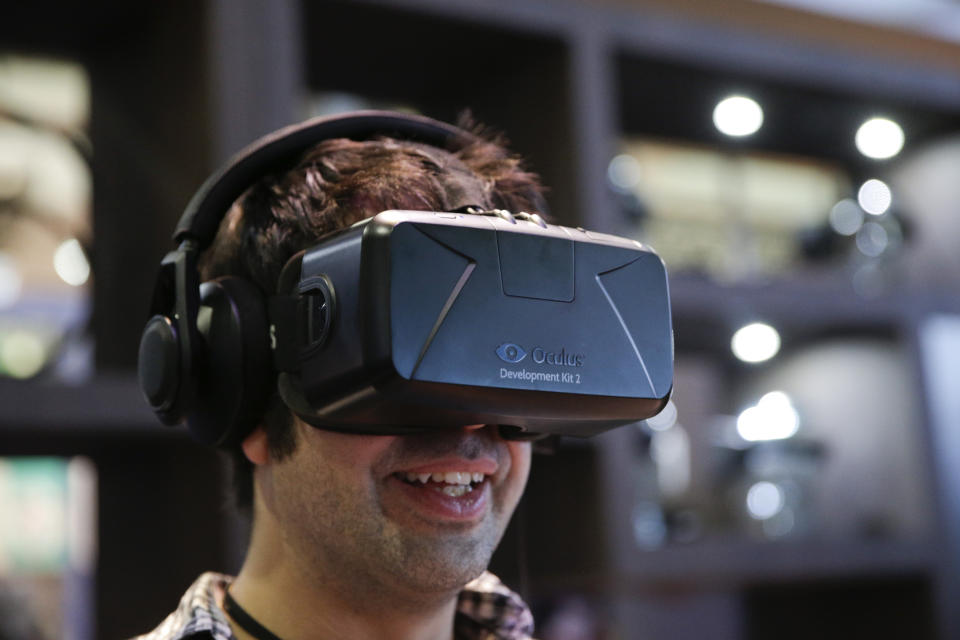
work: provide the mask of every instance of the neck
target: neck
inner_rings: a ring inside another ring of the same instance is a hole
[[[347,580],[339,579],[343,572],[332,568],[329,572],[318,566],[305,567],[303,559],[297,557],[268,522],[269,514],[254,526],[250,549],[240,572],[230,589],[231,596],[258,622],[283,640],[344,639],[451,640],[458,593],[429,594],[409,593],[374,579],[365,580],[356,573],[349,575]],[[254,640],[231,619],[234,634],[241,640]]]

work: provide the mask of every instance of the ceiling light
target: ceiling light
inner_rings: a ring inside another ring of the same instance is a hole
[[[760,129],[763,122],[763,111],[759,104],[752,99],[744,96],[730,96],[718,103],[713,112],[713,122],[717,129],[728,136],[741,137],[753,134]]]
[[[861,125],[855,135],[855,143],[858,150],[865,156],[875,159],[888,159],[898,154],[903,147],[905,139],[903,129],[895,122],[886,118],[872,118]]]
[[[735,356],[742,361],[753,363],[763,362],[773,357],[779,350],[781,343],[779,333],[772,327],[764,323],[754,323],[743,327],[734,334],[731,341],[731,348]]]
[[[784,392],[774,391],[766,394],[759,400],[757,404],[744,410],[737,418],[737,432],[745,440],[749,442],[756,442],[787,439],[796,434],[800,425],[799,417],[789,398]]]

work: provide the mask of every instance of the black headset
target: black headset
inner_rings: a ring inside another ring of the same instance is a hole
[[[151,314],[140,341],[138,371],[142,393],[162,422],[171,425],[186,421],[191,434],[204,444],[225,447],[237,444],[255,427],[272,392],[275,375],[270,346],[265,295],[255,283],[232,275],[201,284],[197,268],[198,255],[212,243],[222,220],[234,202],[260,178],[293,166],[305,151],[326,139],[345,138],[360,140],[386,136],[447,148],[476,139],[474,135],[457,127],[424,117],[389,112],[365,111],[311,120],[276,131],[243,149],[201,186],[184,211],[173,237],[177,247],[162,260],[154,291]]]

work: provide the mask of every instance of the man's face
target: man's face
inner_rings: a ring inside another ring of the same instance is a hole
[[[285,544],[303,561],[303,568],[328,574],[315,577],[354,581],[352,586],[395,591],[398,587],[425,597],[458,589],[485,569],[525,486],[530,464],[530,443],[503,440],[495,427],[474,427],[406,436],[367,436],[343,434],[316,429],[296,419],[298,445],[294,455],[268,466],[263,498],[283,532]]]

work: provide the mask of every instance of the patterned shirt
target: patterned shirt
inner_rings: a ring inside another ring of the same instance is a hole
[[[531,612],[520,597],[509,589],[492,573],[486,572],[466,585],[459,595],[454,626],[456,640],[532,640],[533,621]],[[209,572],[201,575],[183,596],[177,609],[172,613],[153,631],[133,640],[186,640],[192,638],[214,640],[236,640],[225,613],[219,604],[233,579],[223,574]]]

